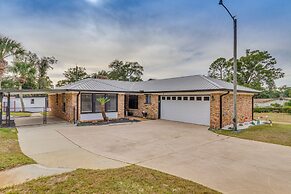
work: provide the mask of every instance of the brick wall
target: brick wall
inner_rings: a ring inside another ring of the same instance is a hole
[[[133,116],[139,117],[143,117],[143,116],[142,112],[144,111],[148,113],[147,118],[152,119],[158,119],[158,107],[159,109],[158,95],[151,95],[151,102],[150,104],[146,104],[146,96],[144,95],[138,95],[138,109],[128,109],[128,97],[127,100],[127,104],[126,102],[127,109],[128,111],[133,113]]]
[[[211,95],[210,108],[210,128],[219,128],[220,126],[220,95],[223,95],[221,94],[213,94]]]
[[[71,92],[72,93],[63,93],[53,94],[49,94],[48,99],[49,108],[51,109],[50,114],[54,116],[58,117],[70,122],[73,122],[76,116],[75,112],[77,107],[77,94],[79,93],[75,93]],[[65,112],[63,112],[63,99],[66,99],[65,100]],[[64,94],[64,98],[63,97]],[[57,99],[58,97],[58,101]]]
[[[124,109],[125,105],[124,107],[125,95],[123,94],[118,94],[118,118],[124,118],[125,114],[124,116],[125,107]]]
[[[252,119],[252,94],[239,94],[237,98],[237,102],[238,122],[242,122],[251,121]],[[219,94],[212,94],[211,99],[211,108],[210,113],[211,111],[210,127],[213,128],[219,128],[220,126],[220,97],[223,93]],[[233,104],[233,95],[231,94],[227,94],[229,95],[223,96],[222,105],[222,125],[224,126],[232,124]]]
[[[58,95],[56,94],[49,94],[48,100],[49,102],[49,108],[51,109],[50,114],[51,115],[58,117],[70,122],[73,122],[76,116],[74,111],[77,111],[77,97],[78,93],[58,93]],[[118,118],[124,118],[124,94],[118,94]],[[67,111],[63,112],[63,95],[65,95],[66,105],[66,110]],[[81,104],[80,99],[81,101],[81,95],[79,98],[79,102],[78,113],[80,119],[81,109]],[[58,96],[58,102],[57,104],[56,95]]]

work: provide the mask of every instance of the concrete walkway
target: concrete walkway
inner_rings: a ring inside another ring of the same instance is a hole
[[[55,168],[48,168],[37,164],[33,164],[31,165],[27,165],[11,169],[4,171],[0,171],[0,188],[14,185],[23,183],[29,180],[45,176],[47,176],[59,174],[70,171],[73,169]]]
[[[158,120],[156,121],[146,121],[138,123],[109,126],[76,127],[72,125],[65,124],[51,125],[36,127],[19,127],[19,138],[21,147],[24,153],[42,165],[50,167],[77,168],[91,168],[96,169],[115,168],[131,164],[136,164],[158,170],[197,182],[222,192],[235,194],[246,193],[262,193],[266,194],[279,193],[291,193],[291,148],[289,147],[233,138],[217,135],[207,130],[207,127],[190,124]]]

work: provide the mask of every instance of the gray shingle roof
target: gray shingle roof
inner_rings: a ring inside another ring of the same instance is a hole
[[[119,81],[113,80],[108,80],[88,78],[62,87],[56,89],[64,90],[81,91],[96,91],[119,92],[167,92],[190,91],[204,91],[227,90],[233,90],[233,84],[224,81],[211,78],[206,76],[200,75],[196,75],[192,76],[179,77],[166,79],[160,79],[148,81],[138,82]],[[238,85],[238,91],[243,92],[247,92],[258,93],[259,91],[244,87]]]

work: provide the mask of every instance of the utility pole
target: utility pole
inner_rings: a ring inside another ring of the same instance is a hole
[[[232,15],[231,13],[225,5],[224,6],[223,0],[220,0],[219,2],[219,6],[220,5],[225,8],[225,9],[231,17],[233,21],[234,31],[234,40],[233,57],[233,61],[234,59],[233,66],[233,71],[234,69],[233,78],[233,124],[235,132],[237,129],[237,20],[236,16]]]

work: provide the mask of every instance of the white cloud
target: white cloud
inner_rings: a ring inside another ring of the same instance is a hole
[[[105,1],[103,0],[84,0],[87,2],[94,5],[99,5]]]
[[[74,17],[53,19],[49,18],[32,18],[17,15],[18,11],[5,9],[6,13],[0,13],[0,18],[6,16],[9,20],[0,20],[1,33],[21,42],[26,48],[43,56],[54,56],[59,60],[58,65],[49,73],[54,82],[63,79],[62,73],[68,68],[76,65],[76,64],[85,66],[89,73],[103,69],[107,69],[108,64],[115,59],[134,61],[140,62],[145,68],[144,79],[153,78],[162,78],[195,74],[206,74],[210,63],[220,56],[231,57],[232,53],[232,43],[231,28],[224,28],[224,26],[209,25],[203,22],[203,18],[189,18],[191,26],[185,20],[185,24],[179,20],[171,21],[167,18],[162,18],[161,20],[145,18],[145,21],[135,22],[131,19],[140,15],[131,16],[128,23],[122,23],[119,17],[110,12],[102,13],[103,10],[98,10],[98,12],[85,10],[75,13]],[[251,47],[251,49],[264,49],[269,50],[274,57],[278,57],[278,62],[284,65],[284,69],[289,76],[279,82],[280,85],[286,84],[291,85],[290,68],[288,63],[290,63],[290,40],[286,34],[275,36],[271,33],[266,33],[267,29],[262,32],[249,28],[246,30],[240,29],[240,37],[239,47],[240,55],[244,54],[244,50]],[[107,0],[85,0],[94,5],[98,5]],[[285,50],[285,54],[279,49]],[[139,11],[135,9],[135,14]]]

